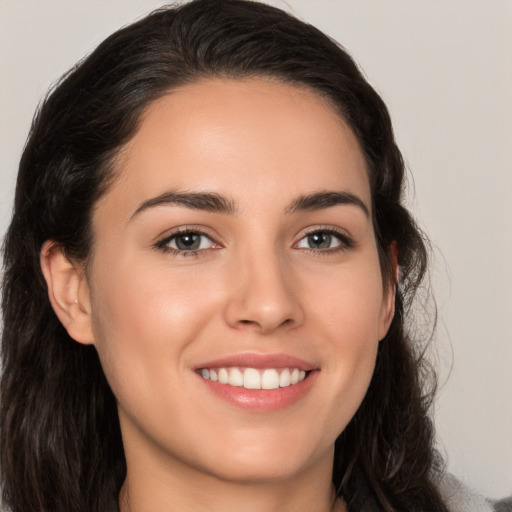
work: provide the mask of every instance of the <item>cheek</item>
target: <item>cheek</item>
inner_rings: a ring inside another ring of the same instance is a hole
[[[126,261],[111,259],[117,265],[98,267],[91,292],[95,345],[100,357],[104,370],[113,389],[120,388],[130,381],[137,382],[142,386],[157,379],[168,379],[160,373],[179,372],[188,348],[219,308],[218,301],[213,283],[191,276],[186,272],[173,272],[172,280],[165,265],[142,265],[132,260]]]
[[[331,402],[325,404],[327,415],[328,409],[339,411],[340,415],[335,418],[344,427],[355,413],[365,395],[373,374],[379,342],[383,298],[382,283],[378,262],[373,265],[352,266],[345,272],[331,273],[324,289],[324,293],[320,293],[318,287],[307,286],[311,290],[317,290],[310,298],[310,318],[314,319],[312,339],[318,340],[318,351],[327,354],[322,370],[327,375],[332,387]]]
[[[381,276],[377,260],[373,264],[357,261],[352,265],[348,265],[339,271],[326,274],[322,280],[322,286],[318,285],[318,278],[305,283],[304,287],[309,290],[309,298],[308,303],[312,309],[312,313],[317,320],[329,333],[329,337],[333,342],[334,346],[340,350],[357,353],[366,350],[367,346],[374,346],[379,338],[384,300]]]
[[[198,311],[204,312],[204,308],[214,299],[211,292],[211,282],[200,278],[196,273],[185,268],[171,271],[163,261],[139,261],[135,258],[124,260],[117,258],[109,258],[115,265],[105,265],[96,272],[92,293],[94,312],[102,330],[108,329],[115,333],[128,330],[134,334],[146,335],[151,331],[167,330],[167,337],[178,329],[190,329],[202,319]]]

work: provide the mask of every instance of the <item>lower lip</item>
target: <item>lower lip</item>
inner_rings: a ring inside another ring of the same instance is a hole
[[[205,379],[198,375],[204,384],[212,392],[228,403],[239,408],[255,412],[270,412],[286,408],[299,401],[307,395],[314,383],[319,372],[317,371],[311,371],[304,380],[293,385],[286,387],[269,390],[248,389]]]

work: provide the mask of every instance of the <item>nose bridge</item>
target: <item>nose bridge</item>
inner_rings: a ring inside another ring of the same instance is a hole
[[[291,267],[285,256],[277,247],[272,247],[270,243],[265,249],[261,247],[240,251],[233,265],[232,280],[232,293],[228,302],[226,310],[226,320],[233,327],[251,326],[262,332],[269,332],[281,326],[288,325],[297,325],[302,321],[303,315],[302,309],[297,299]]]

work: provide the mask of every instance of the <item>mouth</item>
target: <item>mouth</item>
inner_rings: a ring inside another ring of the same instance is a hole
[[[206,380],[209,380],[230,386],[241,387],[252,390],[271,390],[293,386],[301,382],[307,377],[310,372],[295,367],[285,368],[272,368],[232,367],[217,367],[215,368],[202,368],[196,371]]]
[[[270,354],[242,353],[202,364],[195,368],[195,372],[209,391],[232,406],[253,412],[269,412],[286,408],[300,401],[309,394],[320,373],[320,369],[316,365],[286,354]]]

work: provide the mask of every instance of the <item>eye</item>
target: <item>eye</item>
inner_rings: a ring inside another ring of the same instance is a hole
[[[207,235],[199,231],[186,230],[184,231],[176,232],[157,243],[157,247],[166,250],[172,251],[178,254],[189,253],[193,253],[217,247],[214,241]]]
[[[331,230],[318,230],[309,233],[302,237],[296,245],[296,247],[301,249],[318,250],[324,251],[340,249],[341,250],[354,246],[351,240],[347,235]]]

